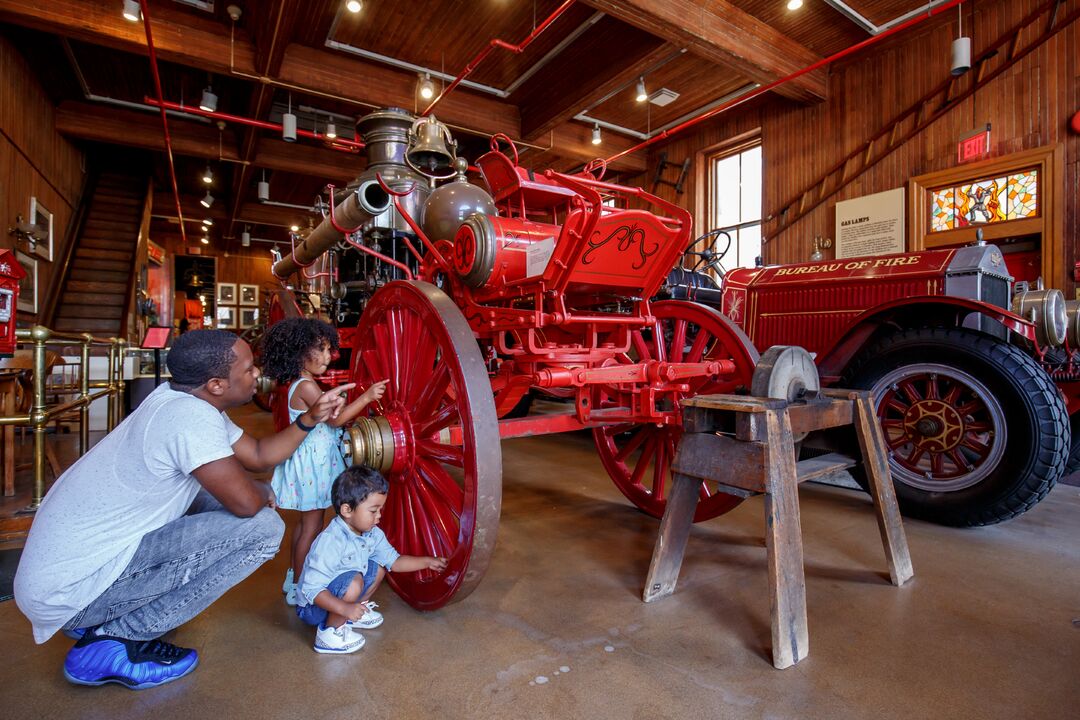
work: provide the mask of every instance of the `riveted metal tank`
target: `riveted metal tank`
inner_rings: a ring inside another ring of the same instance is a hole
[[[357,131],[363,138],[368,161],[368,166],[348,188],[360,187],[364,182],[375,180],[377,175],[394,191],[404,191],[412,187],[413,191],[406,197],[400,198],[405,209],[413,218],[418,218],[431,192],[428,179],[408,166],[405,161],[405,154],[408,147],[409,133],[415,119],[409,112],[400,108],[384,108],[362,117],[357,123]],[[378,228],[412,232],[392,204],[389,208],[365,224],[365,230]]]

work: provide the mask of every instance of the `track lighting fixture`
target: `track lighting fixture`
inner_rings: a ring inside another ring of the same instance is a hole
[[[212,205],[214,201],[213,197],[208,190],[205,197],[200,200],[200,203],[203,207],[208,208]]]
[[[295,142],[297,138],[297,116],[291,112],[291,94],[290,92],[288,103],[288,111],[282,117],[282,137],[285,142]]]
[[[208,86],[203,90],[199,106],[200,109],[206,112],[215,112],[217,108],[218,96],[212,92],[212,86]]]
[[[138,0],[123,0],[123,17],[127,20],[133,22],[138,22],[141,18],[141,8]]]
[[[598,124],[594,124],[594,127],[592,131],[592,137],[591,141],[593,145],[597,145],[601,144],[602,140],[601,130]]]
[[[421,98],[425,100],[429,100],[433,98],[435,94],[435,86],[428,73],[424,72],[419,77],[418,92]]]
[[[360,12],[362,8],[362,4],[361,0],[349,0],[346,3],[346,7],[348,11],[355,14]]]
[[[262,174],[262,180],[258,182],[257,189],[257,197],[260,202],[268,201],[270,196],[269,184],[265,177],[265,169]]]
[[[635,98],[636,102],[641,103],[645,102],[648,98],[646,88],[643,77],[640,77],[636,86],[636,94]]]
[[[209,164],[204,172],[202,179],[204,183],[208,185],[213,182],[213,174]]]
[[[330,139],[335,139],[337,136],[335,123],[329,121],[326,126],[325,132],[325,136]]]

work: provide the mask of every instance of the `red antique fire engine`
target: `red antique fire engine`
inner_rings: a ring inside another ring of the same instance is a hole
[[[713,304],[740,325],[759,348],[778,343],[802,346],[814,353],[823,384],[872,389],[890,452],[890,467],[904,514],[952,525],[983,525],[1015,517],[1041,500],[1070,466],[1070,414],[1079,418],[1080,402],[1080,303],[1065,302],[1060,290],[1012,291],[1012,281],[999,248],[981,244],[962,248],[728,271],[721,286],[699,270],[676,269],[665,288],[668,294]],[[828,444],[828,436],[809,439],[809,444]],[[717,255],[705,251],[708,262]]]
[[[363,180],[326,218],[359,251],[378,257],[405,276],[380,286],[366,302],[351,348],[351,378],[361,389],[388,378],[387,392],[370,417],[361,418],[349,429],[353,460],[381,469],[392,485],[382,523],[393,544],[404,553],[449,557],[445,573],[423,572],[389,579],[397,592],[416,608],[433,609],[470,592],[482,577],[494,547],[500,511],[502,473],[500,439],[591,428],[604,465],[619,489],[642,510],[661,515],[672,461],[681,433],[680,399],[696,394],[726,392],[748,387],[759,355],[737,326],[714,309],[692,303],[650,301],[689,242],[692,223],[688,212],[643,191],[602,182],[602,171],[572,176],[548,171],[538,175],[519,166],[511,143],[511,158],[492,141],[492,150],[476,161],[492,194],[478,212],[470,199],[465,216],[441,223],[432,210],[442,201],[435,193],[426,204],[423,229],[405,206],[415,189],[410,181],[395,187],[376,172],[377,186]],[[403,236],[417,267],[360,243],[339,218],[351,213],[350,223],[383,212],[390,198],[425,253]],[[564,412],[511,419],[504,418],[530,388],[556,390],[574,399]],[[327,233],[318,227],[303,244],[274,266],[275,273],[286,278],[317,254],[311,242]],[[711,518],[734,507],[741,499],[703,488],[696,519]],[[604,204],[605,197],[621,198],[652,209],[617,209]],[[439,190],[465,192],[453,183]]]

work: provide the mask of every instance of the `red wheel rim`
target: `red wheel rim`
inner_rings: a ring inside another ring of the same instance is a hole
[[[654,326],[633,333],[631,351],[625,362],[653,359],[675,362],[699,362],[705,360],[729,359],[735,362],[737,371],[734,375],[717,381],[701,378],[689,380],[690,392],[678,395],[677,400],[704,394],[729,393],[749,387],[758,355],[753,345],[741,330],[717,311],[694,302],[666,301],[652,304],[652,311],[657,320]],[[593,429],[594,437],[603,465],[620,491],[641,510],[656,517],[663,515],[671,480],[670,467],[682,435],[682,427],[646,425],[618,425]],[[694,521],[699,522],[728,512],[742,501],[739,497],[714,491],[703,482]],[[600,400],[602,405],[625,404],[610,392]]]
[[[423,611],[436,609],[471,592],[483,576],[494,548],[501,502],[501,449],[490,383],[476,342],[461,312],[443,292],[428,283],[399,281],[389,284],[371,298],[358,327],[359,340],[353,358],[353,379],[363,387],[382,379],[390,379],[380,407],[395,429],[394,468],[387,475],[390,486],[381,526],[391,543],[401,554],[446,557],[449,563],[446,572],[391,573],[387,579],[396,592],[412,606]],[[448,444],[449,428],[460,425],[461,445]],[[368,408],[373,415],[379,408]]]

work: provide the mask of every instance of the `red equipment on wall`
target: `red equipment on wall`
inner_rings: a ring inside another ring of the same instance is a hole
[[[0,356],[9,356],[14,353],[17,341],[15,336],[16,322],[16,313],[19,291],[19,281],[26,277],[26,273],[17,260],[14,253],[8,249],[0,249]]]

